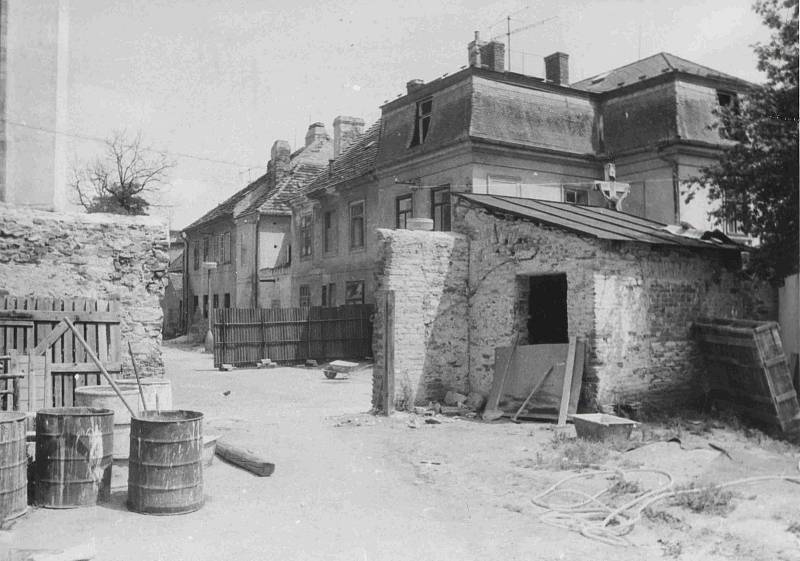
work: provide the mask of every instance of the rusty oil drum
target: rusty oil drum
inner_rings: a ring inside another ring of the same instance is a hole
[[[27,457],[26,434],[26,414],[21,412],[0,412],[0,523],[24,514],[27,509]]]
[[[200,509],[203,504],[203,456],[202,413],[182,410],[158,411],[149,411],[131,420],[128,486],[128,509],[139,513],[164,515],[188,513]]]
[[[112,410],[86,407],[45,408],[36,413],[36,430],[34,496],[36,505],[52,508],[68,508],[93,505],[110,500],[110,492],[113,445],[113,414]]]

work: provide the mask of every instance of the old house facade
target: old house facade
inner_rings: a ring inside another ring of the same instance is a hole
[[[689,222],[700,229],[714,226],[707,221],[708,203],[701,195],[688,205],[684,200],[685,185],[730,142],[712,128],[715,107],[737,101],[735,97],[749,86],[746,82],[663,52],[621,68],[570,85],[567,55],[559,52],[545,58],[545,79],[503,71],[503,43],[481,41],[477,38],[468,45],[469,67],[431,82],[409,81],[404,95],[382,106],[381,118],[310,185],[293,204],[293,236],[296,244],[303,244],[303,254],[293,267],[292,303],[326,305],[360,301],[373,302],[375,265],[378,258],[376,228],[406,228],[409,218],[431,219],[435,230],[449,230],[454,226],[450,193],[490,194],[604,207],[621,198],[625,212],[663,223]],[[736,225],[720,225],[734,234]]]
[[[190,319],[188,324],[202,324],[211,309],[222,307],[272,307],[289,305],[290,279],[289,268],[292,258],[291,240],[288,235],[291,229],[291,213],[288,200],[327,165],[333,153],[333,143],[323,123],[314,123],[308,127],[304,145],[293,153],[287,141],[276,140],[271,149],[271,157],[265,174],[207,213],[184,230],[186,243],[184,307]]]

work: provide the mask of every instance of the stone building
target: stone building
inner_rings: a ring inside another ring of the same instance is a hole
[[[279,140],[273,144],[269,164],[265,174],[204,215],[185,229],[187,253],[185,307],[193,324],[206,317],[210,307],[287,307],[291,305],[290,296],[291,284],[290,267],[293,257],[291,238],[291,210],[288,202],[305,185],[326,168],[334,154],[336,144],[351,133],[340,124],[360,120],[349,117],[338,117],[334,122],[334,138],[330,137],[323,123],[313,123],[308,128],[304,145],[293,153],[287,141]],[[209,262],[217,263],[213,270],[203,265]]]
[[[393,333],[384,333],[384,307],[376,307],[375,332],[374,406],[380,407],[379,389],[383,387],[386,336],[392,337],[394,351],[395,403],[404,406],[442,399],[446,391],[489,393],[495,374],[495,348],[517,344],[564,343],[572,336],[585,338],[588,350],[583,381],[583,406],[604,409],[633,403],[648,408],[667,408],[703,397],[699,377],[704,364],[690,335],[691,322],[703,316],[775,319],[775,290],[741,275],[740,247],[721,234],[680,229],[611,209],[483,194],[464,194],[455,197],[456,232],[446,233],[378,229],[377,297],[393,290],[395,301]]]
[[[607,197],[619,201],[626,212],[663,223],[687,222],[704,229],[713,226],[707,221],[708,203],[701,194],[690,205],[684,202],[683,191],[702,166],[711,163],[730,142],[711,129],[716,107],[733,103],[748,86],[747,82],[664,52],[577,83],[569,83],[568,55],[559,52],[545,58],[546,76],[541,78],[504,71],[502,42],[481,42],[478,37],[468,47],[469,67],[429,82],[409,80],[405,94],[382,106],[380,119],[311,183],[293,205],[293,234],[296,247],[303,247],[293,267],[292,301],[324,306],[358,300],[373,301],[378,228],[406,228],[409,218],[432,219],[434,231],[452,228],[450,193],[481,193],[596,206],[608,206]],[[733,235],[734,224],[715,225]]]

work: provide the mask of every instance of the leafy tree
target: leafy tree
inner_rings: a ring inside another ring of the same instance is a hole
[[[77,197],[77,202],[91,213],[108,213],[132,215],[145,215],[150,205],[146,197],[155,193],[165,184],[168,172],[175,165],[164,154],[144,147],[140,133],[130,140],[123,132],[118,132],[105,141],[105,152],[90,165],[73,167],[73,177],[70,185]]]
[[[798,209],[798,97],[798,0],[759,0],[753,7],[773,33],[768,43],[753,46],[758,58],[758,69],[766,73],[767,82],[748,91],[740,102],[720,109],[718,126],[724,135],[739,142],[725,150],[719,162],[701,170],[699,182],[708,188],[709,199],[720,202],[718,209],[710,214],[716,219],[738,221],[744,233],[759,238],[760,248],[754,253],[751,265],[754,270],[766,276],[780,278],[798,271],[799,238]]]

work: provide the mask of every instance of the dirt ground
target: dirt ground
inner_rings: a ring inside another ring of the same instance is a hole
[[[484,423],[465,418],[429,417],[398,413],[389,418],[370,416],[371,371],[365,367],[345,379],[327,380],[320,370],[291,368],[213,371],[210,356],[190,348],[166,345],[167,377],[172,380],[175,407],[204,412],[204,432],[255,448],[277,465],[274,475],[261,479],[219,460],[204,472],[206,502],[201,510],[187,515],[157,517],[130,513],[125,507],[126,483],[124,469],[115,468],[112,503],[103,506],[65,510],[34,508],[0,534],[0,559],[26,559],[21,550],[90,548],[101,561],[302,560],[504,560],[635,560],[654,559],[707,560],[800,560],[800,485],[778,480],[731,488],[732,496],[709,496],[704,504],[656,503],[625,538],[628,545],[611,545],[542,521],[545,511],[530,500],[558,481],[579,471],[593,473],[592,463],[626,470],[652,468],[669,472],[677,483],[721,483],[745,477],[783,474],[797,477],[800,449],[737,425],[703,417],[648,425],[635,432],[630,445],[618,449],[578,442],[571,427],[561,432],[546,424]],[[620,504],[658,483],[651,475],[630,472],[624,485],[602,499]],[[600,476],[578,486],[590,494],[619,480]]]

